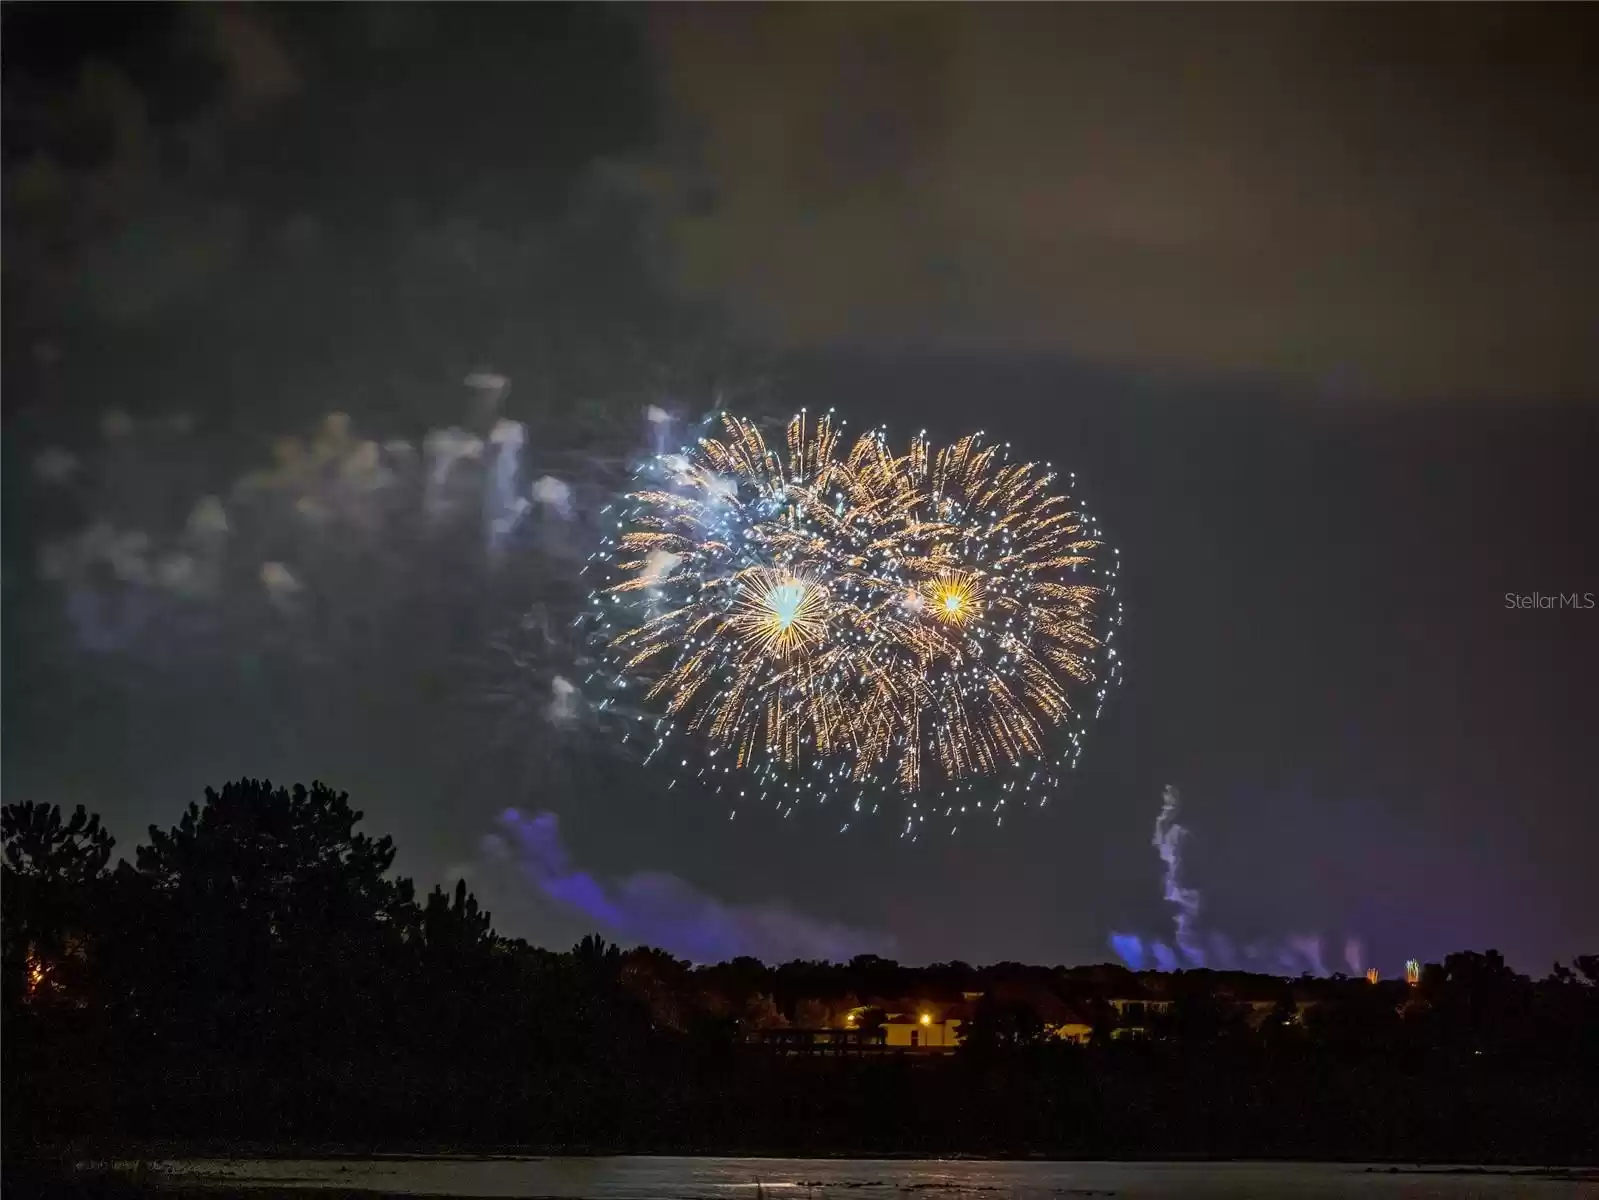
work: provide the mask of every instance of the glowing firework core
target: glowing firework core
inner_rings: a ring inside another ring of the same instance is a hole
[[[981,587],[975,576],[947,576],[938,580],[932,587],[932,597],[934,601],[936,615],[942,620],[956,626],[964,625],[975,616],[978,608],[977,600]]]
[[[768,586],[756,585],[748,591],[745,601],[746,613],[739,619],[749,626],[749,635],[768,653],[784,657],[825,637],[825,627],[822,617],[826,599],[821,588],[798,578],[788,577]]]
[[[792,625],[806,597],[806,591],[803,585],[798,583],[788,583],[775,588],[766,595],[764,602],[770,611],[778,629],[785,630]]]

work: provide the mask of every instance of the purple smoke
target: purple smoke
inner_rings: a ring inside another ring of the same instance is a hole
[[[1289,939],[1289,946],[1305,961],[1310,964],[1309,969],[1313,975],[1324,975],[1328,973],[1323,965],[1321,939],[1316,936],[1298,936]]]
[[[1361,976],[1365,974],[1364,959],[1364,948],[1360,939],[1351,936],[1345,943],[1344,959],[1349,973],[1353,976]]]
[[[1114,933],[1109,938],[1111,947],[1126,965],[1133,970],[1143,970],[1145,955],[1141,939],[1137,935]]]
[[[592,921],[613,939],[658,947],[695,962],[710,963],[747,955],[772,963],[809,958],[843,962],[860,953],[883,953],[893,948],[891,937],[809,918],[778,902],[746,906],[726,904],[701,892],[677,876],[661,872],[640,872],[615,880],[601,880],[573,866],[559,834],[559,820],[552,812],[528,816],[508,808],[499,819],[500,833],[490,835],[487,848],[497,856],[511,855],[522,876],[544,896],[569,914]]]
[[[1130,969],[1141,970],[1151,958],[1155,969],[1172,972],[1181,966],[1263,970],[1288,974],[1328,975],[1320,935],[1295,935],[1282,942],[1254,943],[1239,952],[1223,933],[1202,934],[1198,926],[1200,895],[1198,889],[1181,886],[1181,847],[1188,830],[1175,820],[1180,800],[1176,787],[1165,787],[1152,841],[1164,865],[1163,898],[1175,907],[1174,920],[1176,949],[1159,942],[1146,943],[1137,934],[1113,933],[1108,941],[1117,955]],[[1351,936],[1345,941],[1343,959],[1351,975],[1363,975],[1364,949],[1360,939]]]
[[[1223,933],[1212,933],[1209,937],[1209,963],[1215,968],[1225,970],[1237,970],[1239,965],[1239,957],[1231,942]]]

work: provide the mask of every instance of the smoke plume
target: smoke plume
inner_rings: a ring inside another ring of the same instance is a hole
[[[558,816],[548,812],[528,816],[513,808],[501,814],[498,830],[483,840],[486,859],[514,866],[521,880],[564,914],[590,923],[615,940],[655,946],[695,962],[717,962],[748,954],[770,963],[806,959],[845,961],[860,953],[885,953],[892,949],[892,939],[886,935],[810,918],[777,901],[748,905],[729,904],[707,895],[676,875],[648,870],[608,881],[575,866],[560,836]]]
[[[1169,785],[1164,789],[1162,807],[1156,822],[1153,843],[1165,865],[1164,895],[1167,902],[1176,906],[1174,919],[1176,944],[1185,958],[1194,965],[1203,965],[1205,958],[1204,951],[1194,941],[1194,930],[1200,907],[1200,897],[1197,889],[1183,887],[1180,882],[1182,840],[1187,830],[1175,820],[1179,802],[1179,794],[1174,786]]]
[[[1113,932],[1108,939],[1110,947],[1128,968],[1172,971],[1187,967],[1259,971],[1280,974],[1328,975],[1321,935],[1295,934],[1282,939],[1252,942],[1240,946],[1221,931],[1203,933],[1199,926],[1201,899],[1199,890],[1182,884],[1182,847],[1189,830],[1176,820],[1181,797],[1174,785],[1165,786],[1152,840],[1164,866],[1163,899],[1173,907],[1174,946],[1133,933]],[[1360,939],[1352,936],[1344,942],[1343,964],[1351,976],[1364,973],[1364,948]]]

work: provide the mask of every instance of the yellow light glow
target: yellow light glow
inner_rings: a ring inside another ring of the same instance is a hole
[[[806,578],[769,570],[751,573],[742,590],[740,609],[731,624],[761,652],[782,657],[817,644],[825,635],[826,594],[824,589]]]
[[[976,615],[980,607],[979,600],[983,588],[979,579],[974,573],[946,573],[927,585],[928,596],[932,603],[935,615],[943,622],[959,627]]]
[[[920,1016],[920,1021],[922,1025],[931,1025],[931,1016],[925,1013]]]

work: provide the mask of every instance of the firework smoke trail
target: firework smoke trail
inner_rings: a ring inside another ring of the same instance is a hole
[[[1179,804],[1179,793],[1173,785],[1167,785],[1163,792],[1162,807],[1156,821],[1153,843],[1165,865],[1164,899],[1177,907],[1174,919],[1175,940],[1180,951],[1191,965],[1204,966],[1206,954],[1194,936],[1200,905],[1200,895],[1197,889],[1183,887],[1180,882],[1181,864],[1181,844],[1187,830],[1175,820]]]
[[[646,418],[652,427],[653,451],[657,456],[667,452],[667,439],[670,435],[672,418],[668,410],[653,404],[646,408]]]
[[[1328,975],[1323,952],[1323,939],[1318,935],[1294,935],[1280,941],[1250,943],[1241,950],[1226,935],[1216,931],[1202,936],[1198,923],[1201,904],[1200,891],[1181,884],[1182,844],[1188,830],[1176,820],[1181,798],[1175,786],[1165,786],[1152,840],[1164,866],[1163,899],[1175,907],[1174,921],[1176,950],[1160,941],[1147,941],[1134,933],[1112,932],[1107,943],[1125,965],[1134,970],[1143,970],[1152,958],[1154,969],[1170,972],[1183,966],[1262,970],[1274,973]],[[1344,943],[1344,962],[1353,977],[1364,973],[1364,946],[1359,938],[1351,936]]]
[[[1365,972],[1363,943],[1357,938],[1351,937],[1346,940],[1344,951],[1344,961],[1350,975],[1355,976],[1363,976]]]
[[[1300,935],[1288,939],[1288,945],[1296,953],[1299,958],[1308,963],[1311,973],[1320,976],[1328,973],[1324,965],[1322,954],[1322,938],[1314,935]]]
[[[1144,969],[1145,960],[1145,950],[1141,939],[1135,935],[1116,933],[1111,935],[1110,942],[1112,948],[1128,967],[1136,971]]]
[[[519,477],[526,434],[525,426],[518,422],[502,419],[496,423],[489,440],[492,447],[491,484],[485,494],[486,505],[484,524],[490,554],[497,554],[503,549],[504,543],[531,506],[531,500],[519,489]]]
[[[34,474],[40,507],[52,512],[81,514],[77,528],[46,538],[39,552],[39,575],[45,582],[70,586],[97,572],[114,582],[168,593],[215,594],[242,579],[294,577],[310,588],[318,567],[361,551],[388,555],[395,566],[451,544],[479,522],[483,546],[496,552],[505,548],[535,510],[570,520],[578,483],[601,470],[579,453],[553,454],[540,467],[549,472],[528,484],[531,449],[526,425],[499,415],[496,407],[510,385],[504,377],[480,372],[465,381],[478,395],[480,430],[444,424],[427,430],[419,441],[362,437],[347,414],[326,415],[308,438],[289,436],[276,440],[269,465],[237,475],[218,488],[213,444],[194,437],[187,417],[137,420],[117,411],[105,414],[101,445],[75,453],[51,446],[35,455]],[[249,561],[241,574],[220,575],[212,568]],[[174,530],[169,514],[179,505],[188,517]]]
[[[185,689],[206,679],[195,670],[243,671],[253,680],[265,666],[340,667],[353,686],[377,687],[379,677],[433,693],[446,676],[466,681],[451,691],[469,706],[490,705],[496,718],[494,744],[543,761],[575,736],[593,733],[594,703],[569,681],[587,674],[585,646],[569,625],[587,593],[578,571],[598,533],[592,527],[598,509],[622,489],[632,459],[535,447],[526,426],[499,412],[510,381],[482,372],[465,380],[473,400],[468,426],[440,422],[417,438],[373,438],[344,413],[327,414],[306,436],[280,437],[265,465],[241,472],[219,461],[237,448],[197,431],[186,417],[136,419],[118,411],[105,414],[98,445],[40,448],[29,485],[43,518],[25,615],[51,634],[65,617],[65,642],[33,641],[43,659],[87,651],[104,671],[156,673]]]

